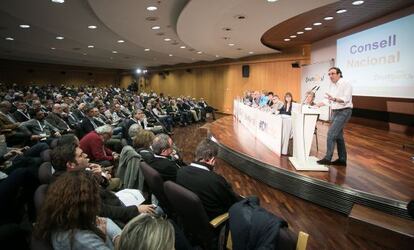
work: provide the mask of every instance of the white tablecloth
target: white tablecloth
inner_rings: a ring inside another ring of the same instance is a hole
[[[287,154],[288,152],[289,139],[292,138],[292,121],[290,116],[286,115],[276,115],[269,112],[248,106],[237,100],[234,100],[234,111],[233,113],[238,121],[244,125],[258,140],[270,149],[277,154]]]

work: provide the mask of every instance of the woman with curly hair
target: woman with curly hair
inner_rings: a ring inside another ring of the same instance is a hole
[[[74,171],[65,173],[49,186],[46,197],[38,217],[37,223],[35,227],[35,236],[52,244],[54,249],[114,249],[114,241],[121,234],[121,230],[111,219],[97,217],[100,207],[99,185],[91,173],[86,171]]]

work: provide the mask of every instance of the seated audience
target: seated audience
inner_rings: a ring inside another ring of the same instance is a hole
[[[92,171],[95,175],[100,185],[99,193],[102,201],[99,215],[101,216],[110,218],[119,225],[125,225],[128,221],[141,213],[154,213],[154,209],[152,205],[141,205],[137,206],[133,205],[129,206],[125,206],[114,193],[106,189],[109,183],[111,176],[106,173],[102,170],[101,166],[97,164],[89,163],[89,159],[79,146],[76,145],[76,140],[72,140],[67,138],[64,145],[54,148],[51,154],[52,165],[55,171],[53,174],[54,179],[67,172],[83,170],[84,171]]]
[[[155,250],[174,249],[175,239],[174,233],[174,229],[171,223],[166,220],[162,218],[155,218],[147,214],[143,214],[138,216],[129,222],[124,228],[120,237],[119,242],[118,248],[124,250],[133,250],[137,249],[144,250]]]
[[[20,101],[19,100],[16,104],[17,109],[13,114],[14,117],[16,121],[20,122],[24,122],[30,120],[31,118],[31,117],[27,111],[27,106],[24,102]]]
[[[200,199],[210,220],[228,211],[228,210],[233,204],[241,199],[241,197],[235,193],[230,185],[222,176],[215,173],[214,168],[215,163],[218,152],[218,146],[208,139],[201,141],[198,145],[195,152],[195,161],[188,166],[179,169],[177,175],[176,182],[186,188],[195,193]]]
[[[54,103],[52,110],[45,119],[46,121],[54,127],[58,129],[61,134],[68,133],[72,131],[70,127],[62,117],[62,108],[61,104],[56,103],[55,105]]]
[[[54,249],[114,249],[115,242],[121,233],[121,229],[109,218],[102,218],[98,217],[101,202],[99,192],[99,185],[91,173],[83,171],[76,171],[72,172],[68,172],[62,175],[48,187],[47,194],[39,215],[35,229],[36,236],[52,244]]]
[[[133,139],[133,146],[137,153],[139,153],[145,162],[149,162],[153,161],[154,157],[154,154],[151,149],[151,145],[155,137],[154,133],[150,131],[144,130],[140,130],[137,134]]]
[[[21,126],[22,126],[26,127],[31,134],[31,140],[34,142],[42,141],[46,141],[49,145],[53,138],[54,137],[60,137],[61,135],[58,129],[54,127],[48,122],[45,120],[45,116],[43,111],[39,109],[36,113],[34,118],[22,123]]]
[[[172,158],[174,150],[173,149],[173,141],[168,135],[164,134],[158,134],[154,139],[151,146],[152,150],[154,154],[154,158],[149,160],[147,163],[152,167],[159,172],[164,181],[168,181],[169,180],[175,182],[176,180],[177,171],[179,167],[173,158]]]
[[[11,114],[10,115],[11,106],[10,102],[6,101],[2,101],[0,104],[0,132],[5,135],[8,146],[22,145],[20,146],[28,145],[30,140],[31,134],[29,130],[25,127],[21,126],[20,127],[21,123],[17,122]]]
[[[113,165],[115,160],[118,159],[119,155],[111,150],[105,146],[105,142],[107,142],[112,136],[112,127],[109,125],[103,125],[105,126],[98,127],[93,131],[84,136],[80,141],[80,146],[83,151],[87,154],[92,161],[106,167]]]

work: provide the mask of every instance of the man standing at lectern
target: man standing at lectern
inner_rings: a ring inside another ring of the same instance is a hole
[[[325,165],[329,165],[346,166],[347,158],[345,143],[343,135],[343,129],[346,123],[351,118],[353,104],[352,103],[352,86],[342,78],[342,73],[340,69],[336,67],[331,67],[328,72],[331,81],[328,92],[325,95],[326,100],[318,104],[319,107],[330,104],[332,112],[332,121],[327,136],[327,151],[325,157],[317,162],[318,164]],[[336,141],[337,145],[338,159],[331,162]]]

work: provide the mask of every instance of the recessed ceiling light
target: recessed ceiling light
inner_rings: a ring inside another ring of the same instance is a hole
[[[149,48],[145,48],[147,49],[145,49],[143,50],[147,52],[151,50]]]
[[[117,43],[124,43],[126,41],[122,40],[118,40]]]
[[[187,47],[185,46],[180,46],[181,49],[185,49]]]
[[[202,51],[198,51],[197,54],[202,54]]]
[[[113,54],[117,54],[118,52],[114,50],[115,51],[112,51]]]
[[[298,35],[303,34],[305,33],[302,31],[298,31],[297,34],[300,34]]]
[[[156,30],[160,29],[160,26],[155,26],[151,27],[152,30]]]
[[[298,36],[294,35],[291,35],[290,38],[296,38]]]
[[[277,0],[267,0],[267,2],[273,3],[279,1]]]
[[[231,43],[227,44],[230,46],[234,46],[236,44]]]
[[[63,40],[65,38],[61,36],[57,36],[56,39],[59,40]]]
[[[284,39],[284,41],[291,41],[289,40],[291,39],[288,38]]]
[[[63,3],[66,1],[64,0],[50,0],[54,3]]]
[[[12,41],[15,39],[11,37],[6,37],[5,40]]]
[[[88,53],[83,53],[84,56],[88,55],[86,54]]]
[[[335,12],[339,14],[344,13],[348,11],[345,9],[340,9]]]
[[[20,26],[19,24],[19,27],[25,29],[30,28],[30,25],[25,24],[21,24]]]
[[[88,28],[91,29],[96,29],[98,27],[94,25],[89,25]]]
[[[331,16],[328,16],[323,19],[325,20],[331,20],[335,19]]]
[[[319,26],[323,24],[319,22],[318,22],[313,23],[314,26]]]
[[[307,27],[303,29],[307,31],[309,31],[313,29],[311,27]]]
[[[53,50],[57,49],[54,47],[49,48],[52,50]]]
[[[172,57],[174,55],[170,54],[169,53],[169,57]]]
[[[156,6],[150,6],[146,8],[148,11],[154,11],[158,9]]]
[[[165,38],[164,41],[171,41],[171,39],[169,38]]]
[[[88,45],[88,48],[94,48],[94,45]]]
[[[363,1],[353,1],[352,4],[355,5],[361,5],[365,2]]]
[[[249,54],[254,54],[254,52],[252,51],[250,51]]]
[[[215,55],[216,58],[221,57],[219,55]]]

